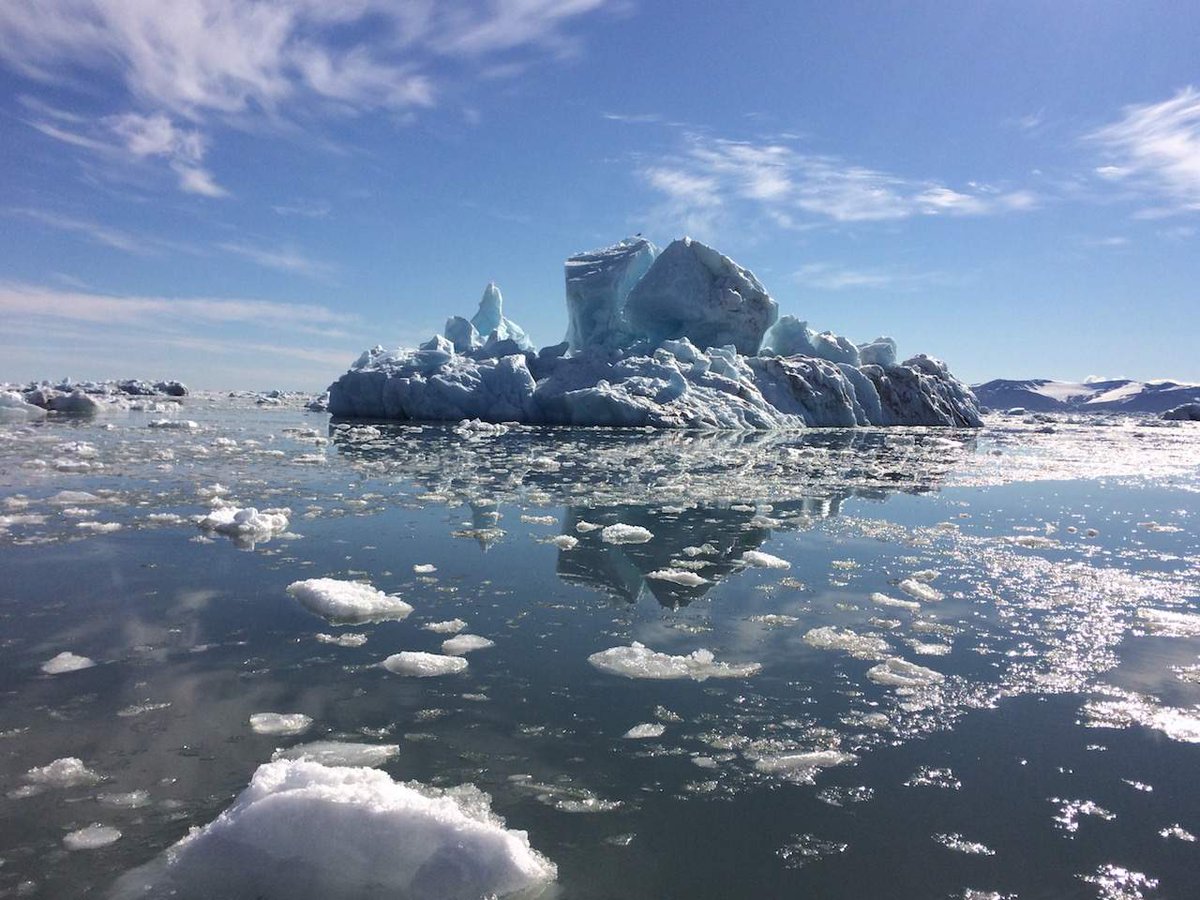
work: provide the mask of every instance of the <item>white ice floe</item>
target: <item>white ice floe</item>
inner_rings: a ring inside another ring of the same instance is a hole
[[[109,792],[97,794],[96,799],[99,803],[109,806],[128,809],[135,809],[147,806],[152,801],[149,792],[145,790],[135,790],[122,793],[113,793]]]
[[[650,541],[654,536],[647,528],[621,523],[617,523],[603,528],[601,535],[602,542],[616,544],[643,543]]]
[[[482,636],[471,634],[460,634],[446,640],[441,645],[443,653],[454,656],[460,656],[472,651],[489,648],[495,645],[494,641]]]
[[[691,571],[675,568],[666,568],[653,571],[647,574],[646,578],[665,581],[687,587],[695,587],[710,583],[709,580]]]
[[[73,757],[58,758],[45,766],[32,768],[25,773],[23,777],[29,784],[47,788],[67,788],[95,784],[101,780],[101,776],[86,766],[80,759]]]
[[[564,551],[571,550],[575,548],[579,543],[579,539],[571,535],[562,534],[545,539],[544,542]]]
[[[843,651],[858,659],[883,659],[892,651],[888,642],[881,638],[868,635],[861,635],[849,629],[839,630],[831,625],[811,629],[805,634],[803,640],[811,646],[818,649]]]
[[[423,574],[421,575],[431,574],[437,571],[437,567],[432,564],[416,564],[412,566],[414,574]]]
[[[384,772],[368,768],[323,766],[312,762],[281,760],[259,766],[249,785],[228,809],[205,827],[195,829],[155,861],[122,877],[113,889],[113,900],[163,896],[186,900],[219,897],[259,897],[295,900],[348,900],[369,895],[424,900],[469,900],[532,891],[556,878],[556,866],[532,848],[525,832],[510,830],[491,810],[489,796],[471,786],[440,790],[416,783],[396,783]]]
[[[73,851],[97,849],[112,844],[121,838],[122,834],[118,829],[97,823],[93,823],[87,827],[73,831],[64,836],[63,843],[66,848]]]
[[[790,569],[792,563],[780,557],[760,551],[750,550],[744,552],[741,557],[741,561],[744,565],[753,567],[777,569]]]
[[[869,669],[866,674],[869,679],[881,685],[904,688],[913,688],[944,682],[945,676],[937,671],[917,665],[897,657],[893,657]]]
[[[287,593],[311,611],[334,622],[350,622],[359,623],[401,620],[411,614],[414,609],[411,605],[397,597],[386,594],[370,585],[358,582],[324,577],[292,582],[287,589]]]
[[[905,609],[912,611],[918,611],[921,607],[919,602],[915,601],[908,601],[891,597],[879,592],[875,592],[871,594],[869,599],[875,604],[889,607]]]
[[[364,646],[368,639],[368,635],[364,633],[355,633],[352,632],[336,635],[325,633],[317,633],[314,638],[320,642],[346,648],[354,648]]]
[[[1120,728],[1139,726],[1160,731],[1170,739],[1190,743],[1200,743],[1200,706],[1188,708],[1166,706],[1151,696],[1112,689],[1112,699],[1094,699],[1085,704],[1083,710],[1086,726],[1091,727]]]
[[[658,723],[642,723],[632,727],[621,736],[626,739],[643,739],[656,738],[662,736],[665,731],[665,725]]]
[[[161,419],[149,421],[148,427],[155,429],[195,431],[200,428],[199,423],[193,420],[173,419]]]
[[[994,856],[996,852],[982,843],[968,840],[958,833],[939,833],[933,835],[933,840],[950,850],[968,855]]]
[[[944,595],[939,591],[923,581],[911,577],[900,581],[897,586],[900,590],[919,601],[928,602],[942,601]]]
[[[1140,607],[1137,611],[1138,624],[1153,634],[1172,637],[1189,637],[1200,636],[1200,614]]]
[[[196,523],[201,529],[227,535],[237,542],[252,546],[257,542],[267,540],[274,535],[287,530],[291,510],[284,508],[258,510],[253,507],[241,508],[222,500],[215,500],[211,512],[196,518]]]
[[[387,657],[380,665],[395,674],[418,677],[432,677],[458,673],[468,669],[468,660],[459,657],[416,651],[404,651]]]
[[[314,719],[302,713],[293,713],[285,714],[270,712],[252,714],[249,719],[249,723],[253,731],[258,734],[267,735],[289,736],[300,734],[311,728]]]
[[[325,740],[306,743],[283,749],[276,750],[272,756],[272,760],[299,760],[317,763],[327,766],[339,766],[376,768],[384,765],[400,753],[399,745],[371,744],[332,740]]]
[[[686,656],[676,656],[654,651],[635,641],[629,646],[614,647],[588,656],[588,662],[601,671],[630,678],[659,680],[688,678],[698,681],[703,681],[709,678],[734,678],[749,677],[760,671],[761,665],[757,663],[736,664],[716,662],[712,653],[706,649],[699,649]]]
[[[458,618],[449,620],[426,623],[422,627],[426,630],[437,633],[454,634],[460,632],[467,626],[467,622]]]
[[[95,661],[85,656],[75,654],[69,651],[64,651],[43,663],[40,668],[43,673],[54,675],[86,669],[96,665]]]
[[[832,749],[814,751],[766,755],[755,760],[755,770],[765,774],[785,775],[789,780],[811,783],[821,769],[842,765],[859,759],[856,755]]]

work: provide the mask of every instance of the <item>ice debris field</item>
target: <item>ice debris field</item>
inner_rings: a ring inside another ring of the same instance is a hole
[[[722,429],[752,429],[880,425],[978,426],[981,422],[975,398],[941,361],[922,355],[898,362],[896,342],[884,336],[862,346],[829,332],[817,333],[793,316],[779,316],[777,304],[752,272],[705,244],[685,237],[660,250],[645,238],[634,238],[566,260],[567,335],[563,342],[536,350],[523,330],[504,315],[500,289],[489,283],[472,319],[452,315],[441,334],[415,349],[369,349],[329,389],[329,411],[339,417],[405,421],[479,421],[555,425]]]

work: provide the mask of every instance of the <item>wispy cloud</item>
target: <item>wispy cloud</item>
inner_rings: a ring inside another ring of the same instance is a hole
[[[691,135],[682,151],[641,167],[640,174],[647,185],[664,197],[667,216],[714,225],[722,211],[732,213],[738,210],[767,217],[782,227],[800,228],[823,222],[850,223],[895,221],[918,216],[984,216],[1031,209],[1039,204],[1037,196],[1029,190],[1012,190],[973,181],[955,188],[937,181],[906,178],[830,156],[804,153],[784,142],[733,141]]]
[[[1105,164],[1095,168],[1095,174],[1104,180],[1124,186],[1157,204],[1142,211],[1143,218],[1200,210],[1200,91],[1188,85],[1169,99],[1156,103],[1126,106],[1120,119],[1088,134],[1086,140],[1100,147],[1106,158]]]
[[[905,292],[936,284],[946,284],[952,280],[950,276],[939,272],[917,272],[902,270],[852,268],[829,262],[817,262],[804,265],[792,274],[793,281],[802,286],[826,291],[853,290],[886,290]]]
[[[99,244],[130,253],[143,254],[150,252],[150,248],[145,240],[133,234],[90,221],[36,209],[16,208],[5,211],[9,214],[31,220],[58,230],[81,234]]]
[[[315,219],[322,219],[328,216],[332,211],[332,206],[329,202],[321,200],[307,200],[299,199],[288,202],[272,205],[273,211],[282,216],[296,216]]]
[[[259,265],[280,271],[316,278],[326,277],[332,273],[333,267],[326,263],[312,259],[292,248],[279,248],[273,249],[229,242],[223,242],[216,245],[219,249],[247,259]]]

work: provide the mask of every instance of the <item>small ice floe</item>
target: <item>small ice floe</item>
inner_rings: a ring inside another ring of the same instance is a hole
[[[905,600],[894,598],[879,592],[873,592],[869,598],[871,602],[882,606],[894,608],[904,609],[915,612],[921,609],[920,603],[914,600]]]
[[[788,627],[796,625],[800,621],[798,617],[782,614],[757,614],[749,617],[749,621],[764,625],[770,627]]]
[[[527,524],[553,526],[558,523],[557,517],[552,515],[537,515],[521,514],[520,521]]]
[[[199,423],[193,420],[173,419],[160,419],[149,421],[148,427],[153,429],[194,431],[200,428]]]
[[[368,639],[368,635],[364,633],[355,633],[351,632],[338,635],[334,635],[326,633],[317,633],[314,638],[320,642],[346,648],[354,648],[364,646]]]
[[[467,625],[467,622],[458,618],[449,620],[427,623],[422,626],[425,630],[437,633],[450,634],[455,634],[462,631]]]
[[[849,844],[821,839],[811,834],[795,835],[786,845],[776,851],[776,855],[782,859],[787,869],[799,869],[824,858],[845,852]]]
[[[587,658],[590,664],[601,671],[630,678],[659,680],[688,678],[698,681],[703,681],[709,678],[739,678],[752,676],[762,669],[759,663],[735,664],[716,662],[712,653],[706,649],[699,649],[686,656],[674,656],[652,650],[637,641],[628,646],[615,647],[592,654]]]
[[[1185,842],[1191,843],[1197,841],[1197,837],[1177,823],[1161,829],[1157,833],[1165,840],[1176,839]]]
[[[967,840],[961,834],[955,833],[945,834],[940,833],[932,835],[933,840],[950,850],[969,855],[995,856],[995,851],[981,843]]]
[[[1098,866],[1093,874],[1077,876],[1083,881],[1095,885],[1098,890],[1099,900],[1144,900],[1147,896],[1147,892],[1156,890],[1160,880],[1148,876],[1143,873],[1131,870],[1112,864]]]
[[[955,776],[950,768],[940,767],[921,766],[910,778],[902,783],[907,787],[931,787],[946,790],[961,790],[962,782]]]
[[[151,801],[149,792],[144,790],[135,790],[130,792],[118,793],[101,793],[96,795],[96,800],[103,805],[119,808],[135,809],[147,806]]]
[[[317,763],[326,766],[338,766],[376,768],[384,765],[400,753],[399,745],[389,744],[370,744],[345,741],[327,740],[306,743],[283,749],[276,750],[272,756],[272,761],[283,760],[299,760]]]
[[[254,507],[240,508],[231,503],[217,499],[211,511],[195,519],[197,526],[203,530],[223,534],[233,538],[238,545],[253,548],[255,543],[262,542],[287,529],[291,510],[284,508],[259,510]]]
[[[292,582],[287,589],[287,593],[311,611],[333,622],[361,623],[402,620],[413,612],[412,606],[399,598],[385,593],[366,583],[324,577]]]
[[[381,664],[386,669],[394,674],[418,677],[432,677],[458,673],[468,669],[468,660],[459,657],[416,651],[404,651],[387,657]]]
[[[900,590],[919,601],[928,602],[942,601],[944,595],[927,583],[910,578],[899,581],[897,586]]]
[[[802,639],[809,645],[817,649],[842,651],[858,659],[882,659],[888,656],[892,649],[888,642],[878,637],[859,634],[849,629],[839,630],[831,625],[810,629]]]
[[[1051,538],[1042,535],[1022,534],[1023,535],[1007,536],[1003,539],[1009,544],[1027,549],[1049,549],[1057,547],[1058,543]]]
[[[168,896],[183,900],[219,897],[286,897],[290,900],[341,900],[370,896],[467,900],[532,891],[556,878],[556,866],[532,848],[525,832],[506,829],[504,821],[491,811],[490,796],[469,785],[441,790],[414,782],[396,783],[385,772],[363,767],[329,767],[306,761],[280,760],[261,765],[234,804],[207,826],[197,828],[153,862],[121,877],[112,891],[113,900]]]
[[[845,764],[859,759],[856,755],[832,749],[794,753],[774,754],[762,756],[755,760],[754,767],[760,773],[783,776],[790,781],[806,784],[812,784],[820,770]]]
[[[720,556],[720,551],[709,542],[699,546],[687,546],[683,548],[682,553],[689,558],[694,558],[700,556]]]
[[[495,646],[494,641],[480,635],[468,634],[459,634],[442,642],[442,652],[452,656],[460,656],[473,651]]]
[[[289,736],[301,734],[309,729],[313,723],[313,718],[301,713],[293,713],[285,714],[270,712],[252,714],[249,719],[249,724],[255,733],[263,735]]]
[[[143,715],[147,713],[157,711],[168,708],[172,705],[171,702],[146,702],[133,704],[123,708],[116,713],[117,717],[128,718],[135,717]]]
[[[739,559],[744,566],[774,569],[790,569],[791,563],[780,557],[760,551],[750,550],[744,552]]]
[[[414,574],[424,575],[431,574],[437,571],[437,567],[432,564],[416,564],[412,567]]]
[[[665,725],[658,723],[642,723],[632,727],[621,736],[626,739],[647,739],[661,737],[665,731]]]
[[[653,571],[647,574],[646,578],[664,581],[687,587],[695,587],[705,584],[710,584],[709,580],[690,571],[673,568],[666,568]]]
[[[571,535],[564,534],[544,539],[543,543],[549,544],[554,546],[560,550],[573,550],[579,543],[579,539]]]
[[[533,794],[537,801],[564,813],[583,814],[609,812],[620,808],[624,805],[622,801],[603,799],[585,787],[564,783],[547,784],[534,781],[531,775],[523,774],[509,776],[509,783],[520,791]]]
[[[1069,834],[1075,834],[1079,829],[1081,816],[1092,816],[1107,821],[1115,819],[1116,815],[1093,801],[1087,800],[1065,800],[1061,798],[1051,798],[1051,802],[1060,804],[1059,811],[1053,818],[1057,827]]]
[[[615,544],[625,544],[644,543],[650,541],[654,536],[647,528],[621,523],[617,523],[603,528],[601,532],[601,540],[606,543]]]
[[[597,530],[601,530],[604,526],[584,520],[579,520],[575,526],[576,530],[581,533],[587,533]]]
[[[98,534],[111,533],[121,530],[122,524],[115,522],[85,521],[76,523],[76,528],[80,530]]]
[[[1200,707],[1180,708],[1163,705],[1153,697],[1132,692],[1107,689],[1113,698],[1105,700],[1093,699],[1085,704],[1082,711],[1085,725],[1094,728],[1128,728],[1132,726],[1139,726],[1160,731],[1170,739],[1190,743],[1200,743]]]
[[[63,838],[63,843],[66,849],[76,851],[97,849],[112,844],[121,838],[122,833],[115,828],[97,823],[94,823],[86,827],[69,833]]]
[[[869,679],[881,685],[904,688],[915,688],[942,682],[946,677],[937,671],[917,665],[897,657],[893,657],[867,670],[866,674]]]
[[[75,654],[69,651],[63,651],[42,664],[40,668],[43,673],[51,675],[56,675],[90,668],[96,665],[95,661],[88,657]]]
[[[1182,531],[1182,527],[1174,525],[1160,523],[1153,521],[1138,522],[1138,527],[1151,532],[1160,533],[1177,533]]]
[[[852,804],[862,803],[871,801],[875,795],[875,789],[865,786],[831,786],[819,790],[815,795],[818,800],[831,806],[840,808]]]
[[[73,757],[63,757],[55,760],[44,766],[31,768],[23,776],[26,785],[10,793],[9,797],[19,797],[30,796],[46,789],[62,789],[95,784],[103,779],[100,775],[86,766],[80,759]]]
[[[1138,624],[1145,628],[1148,632],[1156,635],[1172,637],[1191,637],[1200,636],[1200,614],[1147,608],[1138,608],[1137,613]]]
[[[486,422],[480,419],[463,419],[451,430],[461,437],[495,437],[505,435],[509,430],[509,426],[499,423]]]

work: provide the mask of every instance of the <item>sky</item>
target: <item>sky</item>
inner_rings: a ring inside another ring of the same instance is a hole
[[[369,345],[411,346],[440,331],[448,315],[472,315],[489,280],[504,290],[505,312],[543,346],[561,341],[566,329],[562,261],[640,232],[661,246],[689,234],[752,269],[786,313],[860,342],[890,334],[904,356],[922,351],[946,360],[961,379],[1122,377],[1200,381],[1200,18],[1193,3],[1092,0],[933,2],[758,0],[751,4],[690,0],[8,0],[0,4],[0,380],[174,377],[200,388],[323,390]]]

